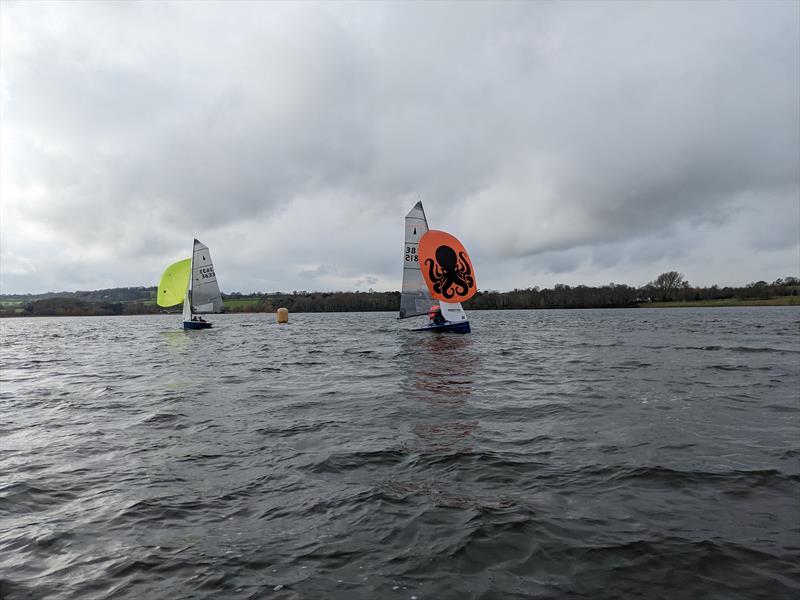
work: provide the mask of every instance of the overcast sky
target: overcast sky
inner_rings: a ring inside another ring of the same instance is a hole
[[[5,294],[156,284],[165,265],[188,256],[195,236],[210,247],[222,291],[400,289],[404,214],[421,198],[431,227],[455,234],[469,250],[481,289],[619,282],[641,285],[666,270],[679,270],[694,284],[735,284],[800,274],[800,2],[544,3],[310,3],[236,2],[48,3],[3,1],[1,18],[0,286]]]

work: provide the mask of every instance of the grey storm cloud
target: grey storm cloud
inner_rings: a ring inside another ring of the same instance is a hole
[[[470,249],[482,286],[502,289],[553,282],[643,281],[662,268],[677,268],[704,282],[735,283],[798,272],[800,189],[800,5],[791,2],[535,3],[58,3],[2,3],[2,123],[2,291],[152,284],[165,264],[183,255],[195,235],[211,246],[224,289],[398,289],[403,216],[418,197],[424,200],[431,226],[455,232]]]
[[[330,265],[319,265],[319,266],[301,271],[300,276],[306,279],[315,280],[321,276],[328,275],[336,273],[336,269]]]

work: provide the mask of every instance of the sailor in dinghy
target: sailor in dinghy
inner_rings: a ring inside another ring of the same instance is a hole
[[[441,309],[438,305],[433,305],[430,310],[430,325],[444,325],[446,322],[446,320],[442,314]]]

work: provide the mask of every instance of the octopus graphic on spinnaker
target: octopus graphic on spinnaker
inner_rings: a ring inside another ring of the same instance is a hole
[[[423,277],[433,298],[443,301],[453,303],[462,302],[472,297],[476,290],[476,280],[474,270],[469,257],[461,242],[446,232],[430,230],[422,236],[419,242],[418,252],[422,266]]]

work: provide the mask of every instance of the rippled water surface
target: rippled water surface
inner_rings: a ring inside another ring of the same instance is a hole
[[[2,320],[0,531],[2,598],[418,598],[798,598],[800,588],[800,312],[795,308],[717,309],[472,312],[473,334],[463,336],[408,332],[391,314],[296,314],[289,326],[277,326],[272,315],[220,315],[213,330],[183,332],[174,316]]]

